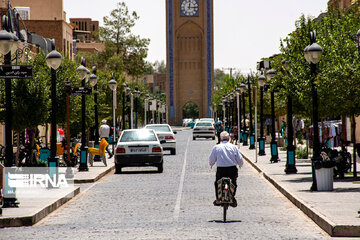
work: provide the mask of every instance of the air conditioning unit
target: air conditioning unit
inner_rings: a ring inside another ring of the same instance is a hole
[[[30,20],[30,7],[15,7],[15,11],[20,14],[20,18],[23,20]]]

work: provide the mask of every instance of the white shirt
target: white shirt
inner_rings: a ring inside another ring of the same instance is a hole
[[[218,167],[229,167],[239,165],[240,169],[241,168],[244,162],[243,158],[238,148],[234,145],[226,141],[223,141],[223,142],[219,144],[214,146],[211,153],[209,157],[209,163],[211,167],[216,163],[217,168]]]
[[[110,127],[106,124],[104,124],[100,126],[99,131],[100,138],[106,137],[107,138],[109,137],[110,131]]]

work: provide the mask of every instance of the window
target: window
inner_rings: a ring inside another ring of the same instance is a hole
[[[153,131],[149,130],[137,130],[133,131],[124,131],[121,137],[120,142],[128,142],[145,141],[159,141]]]
[[[147,129],[152,129],[156,132],[169,132],[171,131],[169,127],[170,126],[163,125],[161,126],[153,125],[151,126],[146,126]]]

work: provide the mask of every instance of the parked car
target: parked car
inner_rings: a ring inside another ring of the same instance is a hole
[[[157,167],[159,173],[163,172],[163,149],[161,145],[162,141],[159,140],[154,130],[148,129],[130,129],[123,131],[117,143],[116,149],[115,160],[115,167],[116,173],[121,173],[121,169],[124,167],[151,166]]]
[[[214,141],[215,139],[215,128],[211,122],[207,121],[198,121],[195,125],[193,131],[193,140],[196,140],[196,138],[212,138]]]
[[[164,150],[169,150],[171,151],[171,155],[175,155],[176,153],[176,140],[174,134],[174,133],[171,128],[168,124],[150,124],[145,126],[146,129],[150,129],[154,130],[158,137],[160,141],[163,140],[166,142],[162,143],[162,146]]]

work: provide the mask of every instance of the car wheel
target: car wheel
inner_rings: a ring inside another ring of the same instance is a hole
[[[121,172],[122,166],[118,165],[115,165],[115,174],[120,174]]]
[[[193,136],[193,140],[196,140],[195,136],[194,138]]]
[[[158,173],[162,173],[163,171],[163,161],[158,167]]]
[[[171,149],[171,155],[176,155],[176,149]]]
[[[215,140],[215,137],[212,137],[212,140]]]

